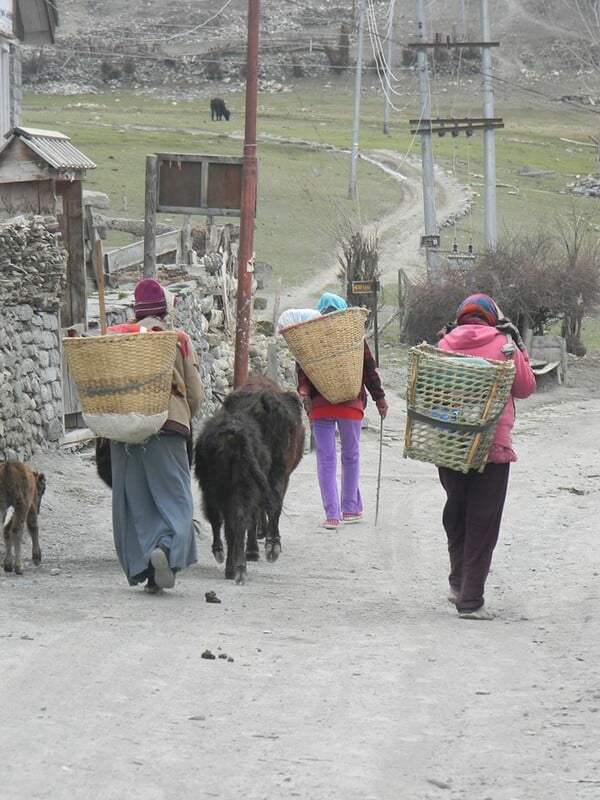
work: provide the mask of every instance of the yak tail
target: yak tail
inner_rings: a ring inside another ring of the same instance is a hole
[[[265,467],[261,463],[254,447],[262,448],[260,452],[266,462],[270,456],[262,441],[256,423],[252,418],[242,419],[219,411],[206,424],[196,443],[195,450],[195,475],[201,487],[208,486],[214,481],[223,485],[238,485],[240,482],[236,473],[242,473],[256,485],[265,500],[265,509],[269,513],[276,503],[267,476]],[[254,431],[255,437],[249,433],[248,429]]]
[[[265,499],[265,510],[269,515],[273,512],[276,506],[275,498],[267,477],[263,468],[256,457],[254,450],[251,446],[247,437],[243,436],[240,442],[240,452],[246,463],[248,468],[248,473],[252,478]]]

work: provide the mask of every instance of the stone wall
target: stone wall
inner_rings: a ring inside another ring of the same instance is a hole
[[[49,445],[57,445],[62,435],[62,389],[59,342],[58,306],[63,290],[66,265],[66,253],[61,243],[55,218],[35,217],[31,219],[20,218],[10,223],[0,224],[0,461],[15,459],[27,460],[32,453]]]
[[[23,218],[0,224],[0,461],[15,459],[26,460],[36,451],[59,446],[64,433],[64,414],[59,309],[64,287],[66,256],[55,219],[51,217]],[[173,283],[160,279],[178,299],[168,323],[189,332],[200,359],[206,398],[197,423],[216,409],[233,384],[234,345],[233,336],[235,297],[230,298],[229,325],[225,325],[225,316],[217,301],[223,292],[218,276],[209,270],[198,269],[193,277]],[[282,338],[261,333],[253,321],[249,346],[249,368],[265,374],[269,357],[283,388],[295,388],[295,365]],[[133,293],[131,289],[107,292],[105,301],[107,326],[133,319]],[[100,332],[98,297],[91,296],[88,303],[88,327],[91,334]]]

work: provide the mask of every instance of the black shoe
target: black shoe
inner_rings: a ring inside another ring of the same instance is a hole
[[[163,590],[156,583],[153,577],[149,577],[145,586],[144,587],[144,592],[151,594],[160,594]]]

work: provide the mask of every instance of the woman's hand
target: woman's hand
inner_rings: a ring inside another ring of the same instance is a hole
[[[384,396],[383,398],[379,398],[376,402],[376,406],[380,415],[381,419],[385,419],[388,409],[388,405]]]

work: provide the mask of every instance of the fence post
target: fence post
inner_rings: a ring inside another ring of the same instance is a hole
[[[144,277],[151,277],[155,275],[156,271],[156,243],[155,239],[156,233],[157,184],[157,164],[158,160],[156,155],[147,155],[146,160],[145,191],[145,213],[144,236],[144,258],[143,271]]]

